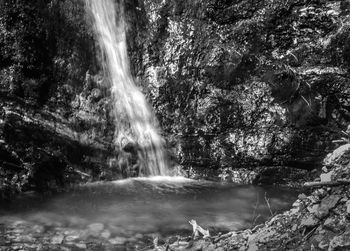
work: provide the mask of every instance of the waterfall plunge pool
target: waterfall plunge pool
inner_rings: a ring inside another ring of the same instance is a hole
[[[45,198],[34,195],[23,196],[10,203],[0,205],[0,235],[6,235],[8,231],[19,231],[21,235],[28,235],[39,239],[46,235],[61,236],[59,240],[63,245],[66,241],[79,240],[94,240],[115,242],[122,244],[129,242],[136,242],[140,239],[159,237],[164,238],[175,234],[190,235],[193,227],[188,223],[193,218],[202,227],[209,230],[211,234],[250,227],[254,224],[260,223],[271,216],[271,212],[276,213],[289,207],[297,197],[297,191],[293,191],[274,187],[261,187],[246,185],[238,185],[205,181],[197,181],[179,177],[152,177],[150,178],[133,178],[110,182],[99,182],[79,186],[68,192]]]

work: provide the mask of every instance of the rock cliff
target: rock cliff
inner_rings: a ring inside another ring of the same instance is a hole
[[[340,137],[350,118],[349,89],[350,39],[349,24],[350,1],[298,0],[283,1],[219,0],[192,1],[166,0],[124,0],[128,42],[133,75],[155,110],[166,139],[170,157],[187,170],[189,175],[204,174],[232,178],[237,167],[244,167],[250,169],[257,166],[285,166],[311,170],[319,165],[326,152],[333,147],[331,141]],[[32,1],[0,1],[0,148],[1,153],[0,164],[1,178],[9,189],[25,190],[31,188],[43,190],[71,181],[121,177],[124,165],[116,163],[119,157],[112,144],[113,128],[109,88],[97,59],[103,57],[94,40],[90,17],[86,14],[83,1],[38,0]]]

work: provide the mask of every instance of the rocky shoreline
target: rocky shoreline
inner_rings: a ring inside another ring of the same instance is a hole
[[[297,201],[293,204],[292,209],[281,214],[276,215],[264,224],[256,226],[252,229],[247,229],[243,231],[236,231],[205,239],[177,242],[164,247],[163,250],[245,250],[251,251],[256,250],[350,250],[350,182],[350,144],[345,144],[334,151],[325,158],[320,178],[316,178],[314,182],[304,184],[311,187],[310,195],[300,194]]]

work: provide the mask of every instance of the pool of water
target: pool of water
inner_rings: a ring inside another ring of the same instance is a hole
[[[164,235],[170,235],[176,233],[190,233],[192,227],[188,222],[192,219],[196,220],[203,228],[207,228],[214,232],[242,229],[267,219],[273,213],[288,208],[298,195],[295,191],[284,190],[274,187],[263,187],[218,183],[206,181],[196,181],[179,177],[155,177],[151,178],[135,178],[111,182],[93,183],[77,187],[68,193],[61,194],[50,198],[44,198],[33,196],[23,196],[12,203],[0,206],[0,223],[5,224],[12,221],[22,220],[27,222],[46,226],[55,225],[77,229],[86,229],[91,224],[100,223],[114,235],[131,235],[149,233],[158,233]]]
[[[153,177],[151,178],[134,178],[110,182],[101,182],[88,184],[77,187],[68,192],[46,198],[35,195],[25,195],[10,203],[0,204],[0,242],[4,243],[0,248],[7,250],[17,249],[26,250],[34,250],[42,245],[50,249],[52,244],[65,245],[68,249],[75,245],[86,247],[86,243],[105,243],[112,249],[117,245],[121,245],[129,250],[136,250],[152,244],[155,237],[164,240],[171,236],[178,235],[190,235],[192,231],[189,221],[193,219],[202,227],[209,230],[212,236],[221,232],[246,228],[262,222],[269,218],[273,214],[288,208],[297,197],[297,191],[293,191],[274,187],[262,187],[192,180],[180,177]]]

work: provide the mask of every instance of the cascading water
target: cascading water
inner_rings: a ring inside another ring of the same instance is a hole
[[[130,143],[136,146],[139,152],[139,156],[142,160],[141,172],[146,175],[154,176],[168,174],[163,145],[163,140],[157,131],[155,125],[157,121],[153,113],[144,96],[136,86],[130,72],[125,31],[125,24],[122,5],[118,3],[118,17],[116,13],[116,6],[114,0],[87,0],[87,5],[93,17],[95,30],[104,58],[101,63],[111,84],[111,91],[114,103],[114,113],[116,130],[115,133],[115,143],[117,147],[121,148]]]

